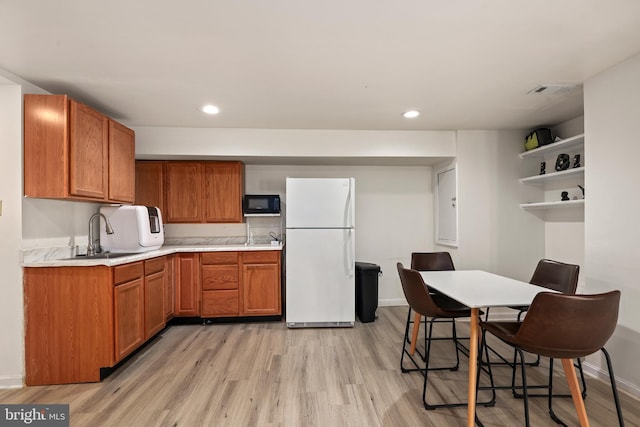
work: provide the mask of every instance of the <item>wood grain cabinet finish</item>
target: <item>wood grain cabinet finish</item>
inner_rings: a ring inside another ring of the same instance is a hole
[[[164,327],[165,322],[164,307],[164,276],[166,256],[117,266],[24,268],[25,317],[26,321],[25,337],[26,385],[62,384],[100,381],[100,369],[114,366]]]
[[[86,105],[77,102],[64,95],[44,95],[26,94],[24,98],[24,193],[28,197],[67,199],[83,201],[118,202],[132,202],[134,193],[134,161],[131,148],[135,144],[133,131],[121,125]],[[113,150],[113,164],[110,163],[110,145]],[[114,176],[110,177],[110,169],[114,169]]]
[[[135,135],[134,131],[113,120],[109,120],[109,159],[108,163],[109,167],[108,171],[109,195],[108,199],[112,201],[120,201],[128,203],[133,203],[135,199]]]
[[[280,251],[248,251],[242,253],[241,259],[242,271],[242,299],[241,304],[242,310],[241,315],[248,316],[264,315],[265,316],[281,314],[281,286]]]
[[[174,316],[175,312],[175,282],[174,265],[175,255],[169,255],[165,257],[165,297],[164,301],[165,307],[165,322],[168,322]]]
[[[204,215],[203,222],[212,223],[239,223],[243,221],[242,212],[243,178],[243,165],[239,162],[207,162],[203,164],[203,185]]]
[[[164,257],[160,257],[145,261],[144,262],[145,277],[144,278],[144,308],[145,340],[151,337],[164,328],[165,324],[165,307],[164,303],[165,291],[165,267],[166,261]]]
[[[165,183],[166,205],[166,213],[164,217],[168,223],[198,223],[202,222],[202,165],[198,162],[165,162]]]
[[[165,213],[164,218],[167,223],[242,223],[243,167],[242,162],[224,162],[166,161],[164,169],[165,203]]]
[[[164,175],[163,171],[164,165],[164,161],[135,161],[135,205],[154,206],[159,208],[163,216],[163,221],[166,212],[164,200]]]
[[[201,317],[223,317],[238,316],[240,311],[239,304],[239,281],[238,252],[210,252],[201,254],[202,301],[202,306]]]
[[[140,277],[133,280],[115,286],[114,291],[115,340],[115,358],[116,362],[121,360],[142,344],[145,339],[145,321],[144,302],[145,298],[144,293],[145,289],[143,279],[144,278]]]
[[[175,254],[174,269],[176,287],[175,316],[200,316],[200,311],[201,288],[200,283],[200,258],[198,253],[188,254],[187,253]]]
[[[115,365],[114,342],[114,295],[111,269],[105,266],[89,267],[64,267],[24,268],[25,342],[25,385],[63,384],[87,382],[96,382],[100,380],[100,368]]]

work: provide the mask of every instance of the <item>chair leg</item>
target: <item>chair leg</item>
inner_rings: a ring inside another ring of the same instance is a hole
[[[548,411],[550,416],[552,420],[561,425],[565,427],[569,426],[563,422],[555,413],[553,409],[552,403],[553,395],[553,365],[554,359],[550,357],[549,377],[549,381],[548,404]]]
[[[407,349],[407,345],[409,338],[409,330],[411,322],[411,317],[412,311],[411,306],[408,311],[407,319],[405,329],[405,333],[403,339],[403,344],[402,348],[400,364],[401,372],[405,373],[409,372],[418,371],[422,369],[417,363]],[[405,368],[404,363],[404,359],[406,353],[408,357],[415,368]]]
[[[412,355],[414,355],[416,347],[418,337],[421,318],[421,315],[415,312],[413,326],[414,324],[411,342],[410,353]]]
[[[522,376],[523,396],[524,407],[525,419],[525,426],[530,427],[528,394],[526,379],[526,365],[524,361],[524,352],[519,348],[515,348],[519,354],[520,358],[520,364]]]
[[[624,421],[621,407],[618,394],[617,389],[615,378],[612,365],[611,359],[608,353],[604,347],[601,350],[605,356],[606,361],[613,394],[619,425],[620,427],[624,427]]]

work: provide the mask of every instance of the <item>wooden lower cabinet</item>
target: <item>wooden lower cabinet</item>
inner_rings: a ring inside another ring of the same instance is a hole
[[[121,360],[142,344],[145,339],[145,313],[144,311],[145,289],[142,276],[139,278],[114,287],[114,293],[115,344],[115,358],[116,362]]]
[[[201,317],[281,316],[281,292],[280,251],[247,251],[245,252],[206,252],[201,254],[202,308]]]
[[[175,282],[174,265],[175,255],[170,255],[165,257],[165,297],[164,301],[165,309],[165,321],[169,321],[174,316],[175,312]]]
[[[25,385],[65,384],[100,381],[100,368],[112,367],[164,327],[164,274],[165,257],[115,266],[24,268],[25,333]]]
[[[201,317],[231,317],[239,315],[239,288],[238,252],[233,251],[231,252],[206,252],[201,254],[202,301]]]
[[[174,267],[174,271],[176,287],[175,316],[200,316],[200,301],[201,297],[200,274],[200,253],[181,253],[175,255]]]
[[[280,251],[248,251],[242,253],[242,316],[252,316],[261,315],[265,316],[281,314],[281,286]]]
[[[165,324],[165,307],[164,303],[166,282],[165,281],[165,267],[166,261],[164,257],[148,260],[144,262],[145,273],[144,282],[144,334],[145,340],[151,337],[164,328]]]

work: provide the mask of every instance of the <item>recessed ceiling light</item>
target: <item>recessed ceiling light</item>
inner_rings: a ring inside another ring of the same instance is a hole
[[[420,112],[415,110],[411,110],[403,113],[403,117],[408,118],[415,118],[419,116],[420,114]]]
[[[209,104],[202,106],[202,110],[204,113],[214,115],[219,113],[219,108],[213,105]]]

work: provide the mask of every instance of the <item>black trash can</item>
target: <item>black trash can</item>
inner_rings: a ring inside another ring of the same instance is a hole
[[[356,313],[361,322],[366,323],[375,321],[375,315],[378,305],[378,277],[381,273],[380,266],[375,264],[363,262],[355,262],[356,306]]]

